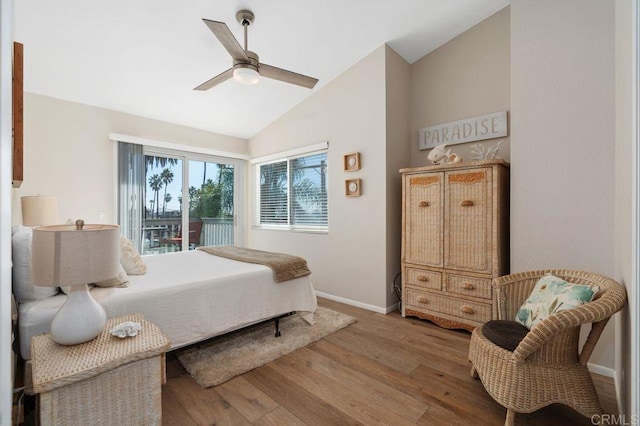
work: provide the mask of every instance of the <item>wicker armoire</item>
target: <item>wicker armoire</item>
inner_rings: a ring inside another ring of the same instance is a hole
[[[415,316],[432,321],[443,327],[471,330],[492,318],[492,278],[509,273],[509,165],[502,160],[484,160],[445,165],[401,169],[403,185],[402,242],[402,316]]]

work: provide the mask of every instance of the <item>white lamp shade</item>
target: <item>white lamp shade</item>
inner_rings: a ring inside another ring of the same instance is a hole
[[[23,225],[28,226],[34,226],[51,225],[59,223],[58,218],[58,207],[57,198],[52,196],[44,196],[38,195],[36,196],[25,196],[21,198]]]
[[[260,78],[259,73],[252,68],[246,67],[240,67],[234,69],[233,74],[233,78],[237,81],[242,84],[248,85],[252,85],[258,83]]]
[[[85,225],[83,229],[79,230],[73,225],[55,225],[35,228],[33,232],[32,251],[32,277],[34,285],[45,286],[61,286],[86,284],[104,280],[115,277],[119,271],[119,227],[115,225]]]

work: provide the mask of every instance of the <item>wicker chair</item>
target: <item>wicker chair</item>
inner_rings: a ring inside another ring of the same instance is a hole
[[[472,376],[480,378],[486,390],[498,403],[507,408],[506,426],[514,425],[515,412],[529,413],[554,403],[566,404],[587,417],[603,413],[592,379],[587,369],[587,362],[609,318],[624,306],[626,298],[625,288],[617,282],[605,276],[581,271],[561,270],[546,270],[511,274],[493,280],[495,306],[494,319],[514,320],[519,308],[527,298],[538,280],[545,275],[551,273],[569,282],[600,287],[593,301],[579,307],[559,312],[550,316],[529,331],[513,352],[494,344],[484,336],[482,327],[477,327],[472,334],[469,353]],[[590,332],[581,352],[579,346],[580,325],[592,323]]]

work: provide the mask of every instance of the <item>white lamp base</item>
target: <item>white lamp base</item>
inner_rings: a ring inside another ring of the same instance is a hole
[[[91,297],[87,284],[80,285],[72,286],[66,301],[56,314],[52,322],[50,332],[52,339],[57,343],[64,345],[74,345],[86,342],[96,337],[102,330],[106,322],[106,314],[102,306]]]

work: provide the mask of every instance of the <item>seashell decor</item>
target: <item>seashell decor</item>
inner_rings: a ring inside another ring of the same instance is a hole
[[[115,336],[121,338],[132,337],[137,335],[142,328],[140,323],[127,321],[129,322],[124,322],[117,325],[110,330],[110,333]]]
[[[497,158],[497,154],[501,147],[504,140],[499,140],[494,147],[491,147],[480,144],[475,144],[471,145],[472,151],[471,150],[472,160],[489,160]]]
[[[433,162],[432,163],[437,165],[458,163],[462,161],[462,157],[454,153],[451,153],[451,149],[445,150],[446,144],[441,144],[432,149],[428,155],[428,159]]]

